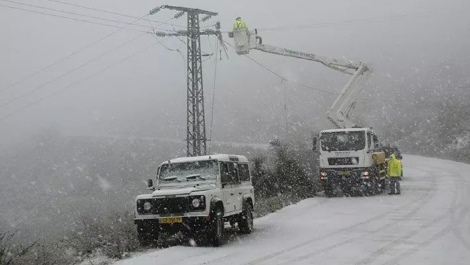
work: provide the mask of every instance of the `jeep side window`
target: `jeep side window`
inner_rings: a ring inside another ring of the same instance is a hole
[[[221,171],[221,180],[222,184],[225,184],[230,182],[230,176],[228,166],[229,165],[225,162],[220,162],[221,166],[220,165]]]
[[[368,145],[369,149],[373,149],[374,148],[373,143],[372,135],[369,131],[367,134],[368,138],[367,136],[368,140]]]
[[[238,163],[229,163],[229,169],[231,173],[231,184],[236,184],[240,183],[239,172],[239,170]]]
[[[250,181],[250,176],[248,164],[239,164],[239,172],[240,180],[243,181]]]
[[[236,168],[234,163],[228,162],[221,162],[221,180],[222,184],[234,184],[239,183],[238,178],[238,167]]]

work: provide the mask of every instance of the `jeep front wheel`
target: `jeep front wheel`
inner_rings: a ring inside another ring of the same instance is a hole
[[[248,203],[245,208],[240,217],[238,224],[240,231],[245,234],[249,234],[253,232],[253,209],[251,205],[251,204]]]
[[[222,243],[223,236],[224,230],[224,226],[223,213],[221,209],[217,208],[214,213],[212,217],[211,224],[211,241],[212,245],[216,246],[220,246]]]
[[[158,232],[156,228],[152,225],[139,224],[137,226],[138,240],[141,246],[148,246],[149,244],[156,243],[158,240]]]

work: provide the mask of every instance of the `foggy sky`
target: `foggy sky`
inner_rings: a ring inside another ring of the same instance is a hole
[[[265,43],[282,47],[334,57],[366,62],[373,67],[372,79],[361,95],[366,99],[378,100],[384,98],[402,101],[407,105],[407,95],[416,90],[424,91],[438,82],[430,71],[451,65],[459,67],[459,62],[468,62],[468,49],[470,42],[468,10],[470,6],[465,0],[409,0],[405,1],[363,0],[354,1],[340,0],[246,1],[178,1],[68,0],[68,2],[139,17],[147,13],[151,8],[164,4],[187,6],[218,12],[219,16],[203,25],[221,21],[224,32],[230,30],[235,17],[242,16],[250,28],[257,28]],[[3,144],[19,141],[46,128],[57,128],[65,134],[76,135],[113,135],[159,137],[184,140],[186,133],[186,64],[179,54],[158,45],[100,74],[0,122],[0,139]],[[284,105],[286,101],[289,122],[300,121],[311,130],[332,127],[326,120],[325,112],[335,99],[336,94],[328,94],[300,87],[289,82],[282,84],[279,78],[242,56],[237,56],[229,46],[230,59],[218,60],[213,135],[213,141],[267,141],[283,131],[285,119]],[[116,29],[0,7],[0,90],[38,70],[92,43]],[[337,93],[347,81],[347,77],[315,63],[253,51],[250,56],[286,78],[320,89]],[[65,73],[142,33],[123,30],[118,33],[56,66],[0,94],[0,105]],[[93,63],[42,88],[28,96],[0,109],[0,118],[25,106],[156,42],[154,36],[146,34],[140,38]],[[31,1],[17,0],[26,3],[129,22],[133,20],[42,0]],[[214,73],[214,58],[203,64],[205,85],[207,127],[209,132]],[[160,39],[166,46],[186,52],[183,44],[175,38]],[[317,24],[309,28],[270,31],[261,29],[279,27]],[[156,14],[152,19],[163,21],[168,20],[175,13],[167,10]],[[378,112],[387,116],[396,105],[390,104]],[[238,137],[234,128],[244,125],[243,138]],[[185,17],[171,22],[185,26]],[[212,51],[204,37],[203,51]],[[0,1],[0,4],[14,6],[18,5]],[[455,83],[468,81],[465,77]],[[140,25],[150,25],[144,21],[140,21]],[[173,29],[163,25],[158,28]],[[212,50],[216,49],[212,38]],[[284,89],[288,90],[286,100]]]

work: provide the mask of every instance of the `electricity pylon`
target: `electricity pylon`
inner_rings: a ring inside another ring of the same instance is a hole
[[[200,22],[206,21],[212,17],[217,15],[217,13],[199,9],[183,7],[165,5],[151,10],[148,14],[152,15],[163,9],[168,9],[178,11],[173,18],[178,18],[187,13],[187,30],[178,31],[174,33],[160,32],[156,32],[156,35],[161,37],[166,36],[187,36],[187,129],[187,156],[195,156],[206,155],[207,150],[206,141],[207,143],[205,121],[203,84],[201,45],[200,35],[217,35],[221,41],[220,22],[216,23],[215,30],[211,29],[200,30]],[[205,15],[201,20],[199,15]]]

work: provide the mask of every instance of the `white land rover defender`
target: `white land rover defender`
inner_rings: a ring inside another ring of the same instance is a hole
[[[136,196],[135,222],[137,229],[140,243],[145,245],[158,239],[158,235],[162,232],[176,233],[181,231],[196,238],[205,237],[215,246],[221,245],[223,236],[225,222],[229,222],[233,226],[237,223],[241,233],[251,233],[253,229],[253,209],[255,201],[248,160],[245,156],[219,154],[206,156],[178,158],[166,161],[159,166],[155,187],[152,180],[148,180],[148,187],[153,193]]]

